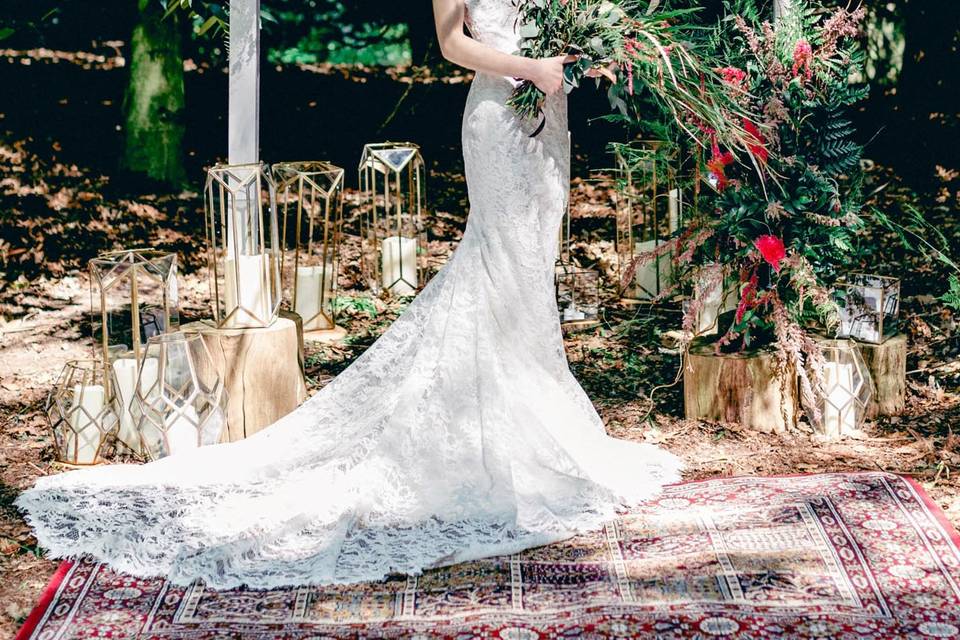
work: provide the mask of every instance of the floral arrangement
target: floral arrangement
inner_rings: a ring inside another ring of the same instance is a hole
[[[795,10],[776,24],[736,14],[721,22],[712,39],[716,55],[724,62],[717,70],[732,98],[747,112],[760,114],[756,121],[746,117],[741,121],[752,156],[762,165],[762,173],[739,166],[720,138],[707,132],[710,152],[702,164],[706,180],[712,186],[701,199],[700,215],[663,249],[676,255],[679,283],[693,289],[693,300],[683,321],[689,336],[706,299],[734,298],[737,305],[722,316],[716,343],[718,351],[775,345],[781,371],[794,370],[800,375],[801,400],[811,411],[822,386],[819,348],[806,329],[814,325],[829,331],[836,324],[838,311],[831,286],[840,267],[856,259],[854,235],[863,227],[860,164],[862,147],[853,140],[854,128],[844,112],[865,96],[865,89],[850,82],[864,62],[856,40],[865,10],[835,9],[828,11],[797,1]],[[716,287],[723,287],[723,295],[717,296]]]
[[[521,55],[539,58],[568,54],[578,55],[577,61],[566,66],[565,77],[567,90],[579,87],[592,70],[598,84],[607,79],[610,83],[607,93],[612,109],[630,122],[652,102],[671,115],[676,125],[694,141],[702,142],[701,131],[710,131],[730,149],[750,155],[750,134],[739,124],[748,114],[744,105],[726,90],[711,61],[700,51],[695,50],[686,19],[691,17],[695,10],[658,11],[659,0],[641,3],[634,0],[517,0],[520,12]],[[533,119],[541,114],[544,95],[531,81],[522,81],[508,102],[521,117]]]

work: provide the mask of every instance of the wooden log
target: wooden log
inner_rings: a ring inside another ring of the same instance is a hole
[[[306,399],[306,387],[303,373],[302,326],[289,317],[280,317],[268,328],[218,329],[210,322],[195,322],[183,326],[181,331],[201,334],[210,351],[227,392],[227,428],[222,441],[231,442],[243,439],[275,422],[292,411]]]
[[[880,344],[859,343],[861,353],[873,379],[875,391],[867,411],[868,418],[897,415],[901,414],[905,408],[906,384],[907,336],[898,333]]]
[[[716,354],[712,344],[695,341],[688,350],[684,372],[684,402],[686,418],[738,423],[745,429],[767,433],[781,433],[796,427],[798,400],[796,375],[788,371],[786,383],[782,385],[774,353],[768,351],[722,354]]]

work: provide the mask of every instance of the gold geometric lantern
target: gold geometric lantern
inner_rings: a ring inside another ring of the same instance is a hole
[[[841,298],[840,311],[840,326],[839,337],[850,338],[878,345],[898,332],[900,293],[900,279],[871,274],[857,273],[850,275],[836,284],[837,295]]]
[[[621,298],[625,302],[632,303],[653,301],[669,288],[672,278],[672,256],[670,252],[653,253],[681,227],[683,220],[683,193],[677,185],[677,152],[674,146],[662,141],[650,140],[611,144],[615,158],[617,175],[616,242],[618,277]],[[629,269],[643,255],[628,283],[623,281]]]
[[[388,292],[394,295],[413,295],[424,282],[425,274],[426,240],[423,222],[423,209],[425,205],[425,164],[418,145],[406,142],[387,142],[365,145],[359,166],[360,182],[360,203],[362,210],[363,269],[369,286],[375,293]]]
[[[205,189],[206,232],[211,294],[215,322],[218,328],[269,327],[277,317],[281,296],[280,263],[281,248],[276,209],[276,191],[273,179],[262,163],[235,165],[218,165],[208,170]]]
[[[824,356],[822,394],[819,400],[820,420],[815,426],[820,434],[832,440],[860,432],[867,417],[867,411],[874,391],[872,377],[862,357],[859,346],[853,340],[839,339],[822,339],[817,340]]]
[[[346,332],[337,326],[335,298],[337,293],[342,234],[344,170],[327,162],[291,162],[275,164],[271,167],[277,184],[282,229],[283,249],[281,268],[284,296],[290,306],[303,320],[304,337],[320,340],[330,340],[343,337]]]
[[[46,407],[47,419],[54,436],[56,457],[58,461],[67,464],[81,466],[97,464],[101,462],[106,447],[118,424],[118,417],[109,393],[109,385],[105,383],[102,364],[92,360],[73,360],[66,364],[48,397]]]
[[[142,452],[150,459],[154,460],[220,442],[226,423],[226,390],[203,338],[200,334],[179,332],[152,337],[145,346],[131,408],[141,439]]]
[[[580,268],[572,264],[560,263],[556,268],[556,276],[555,281],[558,309],[562,326],[568,329],[582,329],[599,325],[600,289],[600,274],[598,270]]]
[[[134,453],[140,453],[140,440],[133,423],[129,408],[141,356],[142,346],[150,337],[177,330],[179,325],[177,274],[177,259],[175,254],[146,249],[109,252],[89,261],[93,315],[93,335],[99,346],[100,357],[106,370],[105,380],[106,396],[113,400],[118,418],[117,441],[126,449]]]
[[[179,321],[176,254],[148,249],[139,249],[105,253],[89,261],[91,280],[91,301],[93,309],[93,336],[100,348],[100,356],[106,364],[119,356],[139,358],[141,345],[151,336],[177,330]]]

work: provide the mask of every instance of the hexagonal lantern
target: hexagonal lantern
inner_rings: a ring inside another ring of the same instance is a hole
[[[276,210],[276,189],[271,176],[262,163],[233,165],[218,165],[208,170],[205,191],[205,220],[211,295],[215,322],[219,328],[245,328],[270,326],[277,317],[281,299],[280,262],[281,249]]]
[[[141,438],[143,454],[154,460],[219,442],[226,426],[226,392],[211,355],[201,335],[180,332],[152,337],[144,348],[131,409]]]
[[[176,254],[150,249],[135,249],[102,254],[89,261],[91,280],[91,299],[93,310],[93,335],[100,348],[103,362],[110,362],[118,356],[139,358],[141,345],[151,336],[177,330],[179,322]]]
[[[664,141],[652,140],[639,140],[628,143],[618,143],[610,145],[615,157],[617,178],[616,235],[617,264],[621,298],[626,302],[649,302],[655,300],[668,290],[672,279],[672,255],[660,253],[649,259],[637,261],[642,257],[650,256],[681,227],[684,213],[683,193],[677,185],[678,153],[676,147]],[[636,265],[632,278],[628,276],[632,265]]]
[[[600,289],[599,291],[600,273],[596,270],[580,268],[571,264],[559,264],[556,269],[556,294],[561,323],[564,328],[571,329],[589,328],[599,324]]]
[[[823,355],[823,385],[822,394],[819,400],[819,421],[814,420],[818,432],[827,438],[836,439],[859,433],[867,417],[867,410],[874,392],[872,376],[864,361],[856,342],[844,339],[818,339]]]
[[[424,282],[425,274],[426,240],[423,222],[423,209],[425,205],[425,164],[418,145],[407,142],[386,142],[365,145],[359,166],[363,248],[361,257],[363,270],[369,286],[376,294],[385,291],[395,295],[413,295]]]
[[[848,276],[836,284],[836,291],[840,301],[840,337],[850,338],[878,345],[898,332],[900,293],[900,279],[871,274],[855,273]]]
[[[105,383],[102,363],[91,360],[73,360],[66,364],[48,397],[46,407],[48,422],[54,435],[56,459],[65,464],[80,466],[93,465],[102,462],[104,453],[118,424],[118,418],[109,390],[109,385]]]
[[[344,169],[327,162],[290,162],[274,164],[272,170],[277,184],[283,249],[281,272],[285,301],[303,320],[304,337],[308,339],[330,340],[342,337],[347,333],[336,325],[337,308],[334,303],[338,287],[342,233]]]

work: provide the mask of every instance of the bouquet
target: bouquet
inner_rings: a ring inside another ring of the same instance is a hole
[[[639,108],[649,103],[640,100],[641,93],[671,115],[681,129],[700,145],[706,138],[718,140],[727,148],[739,150],[753,157],[756,140],[741,124],[744,120],[755,121],[724,88],[722,79],[714,70],[719,66],[695,51],[682,20],[696,10],[658,11],[659,0],[651,0],[643,6],[636,0],[518,0],[520,12],[521,55],[537,59],[574,53],[579,58],[565,68],[566,90],[578,87],[593,69],[598,83],[604,78],[610,81],[608,96],[612,109],[628,119],[634,118]],[[531,81],[522,81],[508,101],[521,117],[533,119],[541,114],[544,95]]]

